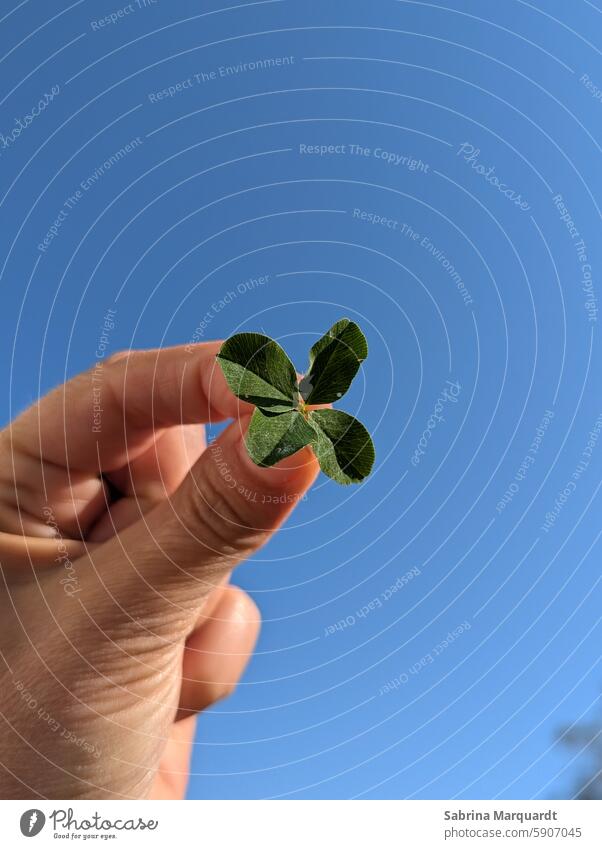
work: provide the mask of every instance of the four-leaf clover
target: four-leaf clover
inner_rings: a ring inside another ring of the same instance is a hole
[[[330,404],[340,399],[349,388],[368,351],[366,339],[357,324],[345,318],[337,322],[310,350],[308,373],[299,381],[294,367],[284,350],[270,336],[254,333],[240,333],[229,338],[220,348],[218,360],[230,389],[238,398],[255,406],[245,441],[250,458],[259,466],[268,467],[310,445],[313,449],[323,472],[341,484],[359,483],[370,473],[375,457],[373,442],[366,428],[353,416],[336,409],[312,409],[316,405]]]

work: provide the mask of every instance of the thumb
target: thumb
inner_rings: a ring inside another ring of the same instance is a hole
[[[249,420],[234,422],[206,449],[176,493],[96,551],[93,556],[103,584],[115,602],[134,618],[167,625],[183,621],[188,626],[211,591],[229,571],[260,548],[284,521],[316,478],[319,468],[311,449],[305,448],[271,468],[257,467],[248,456],[244,443],[244,431]]]

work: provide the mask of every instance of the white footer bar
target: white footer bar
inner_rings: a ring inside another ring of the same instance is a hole
[[[518,849],[529,846],[587,849],[602,848],[602,802],[549,801],[465,801],[198,801],[192,802],[0,801],[0,846],[28,845],[32,847],[74,845],[160,846],[174,849],[178,846],[234,847],[256,845],[264,849],[365,849],[461,847]],[[167,840],[182,841],[169,847]]]

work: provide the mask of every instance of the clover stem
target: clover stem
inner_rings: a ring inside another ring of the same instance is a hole
[[[300,398],[299,400],[298,407],[299,412],[301,413],[305,420],[308,420],[309,414],[309,410],[307,406],[304,401]]]

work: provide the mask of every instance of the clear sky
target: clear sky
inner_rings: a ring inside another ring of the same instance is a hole
[[[378,464],[367,483],[345,490],[323,477],[277,539],[234,576],[257,600],[265,620],[258,651],[234,697],[204,716],[199,725],[191,798],[423,798],[564,797],[575,791],[581,767],[555,740],[560,727],[592,714],[600,691],[600,506],[602,410],[599,339],[602,70],[598,38],[602,17],[593,3],[463,2],[216,2],[47,2],[27,0],[0,22],[0,233],[2,417],[5,422],[44,391],[114,350],[222,338],[242,329],[263,331],[280,340],[302,372],[309,345],[342,315],[362,324],[371,352],[342,408],[357,415],[374,434]],[[115,325],[103,339],[107,309]]]

